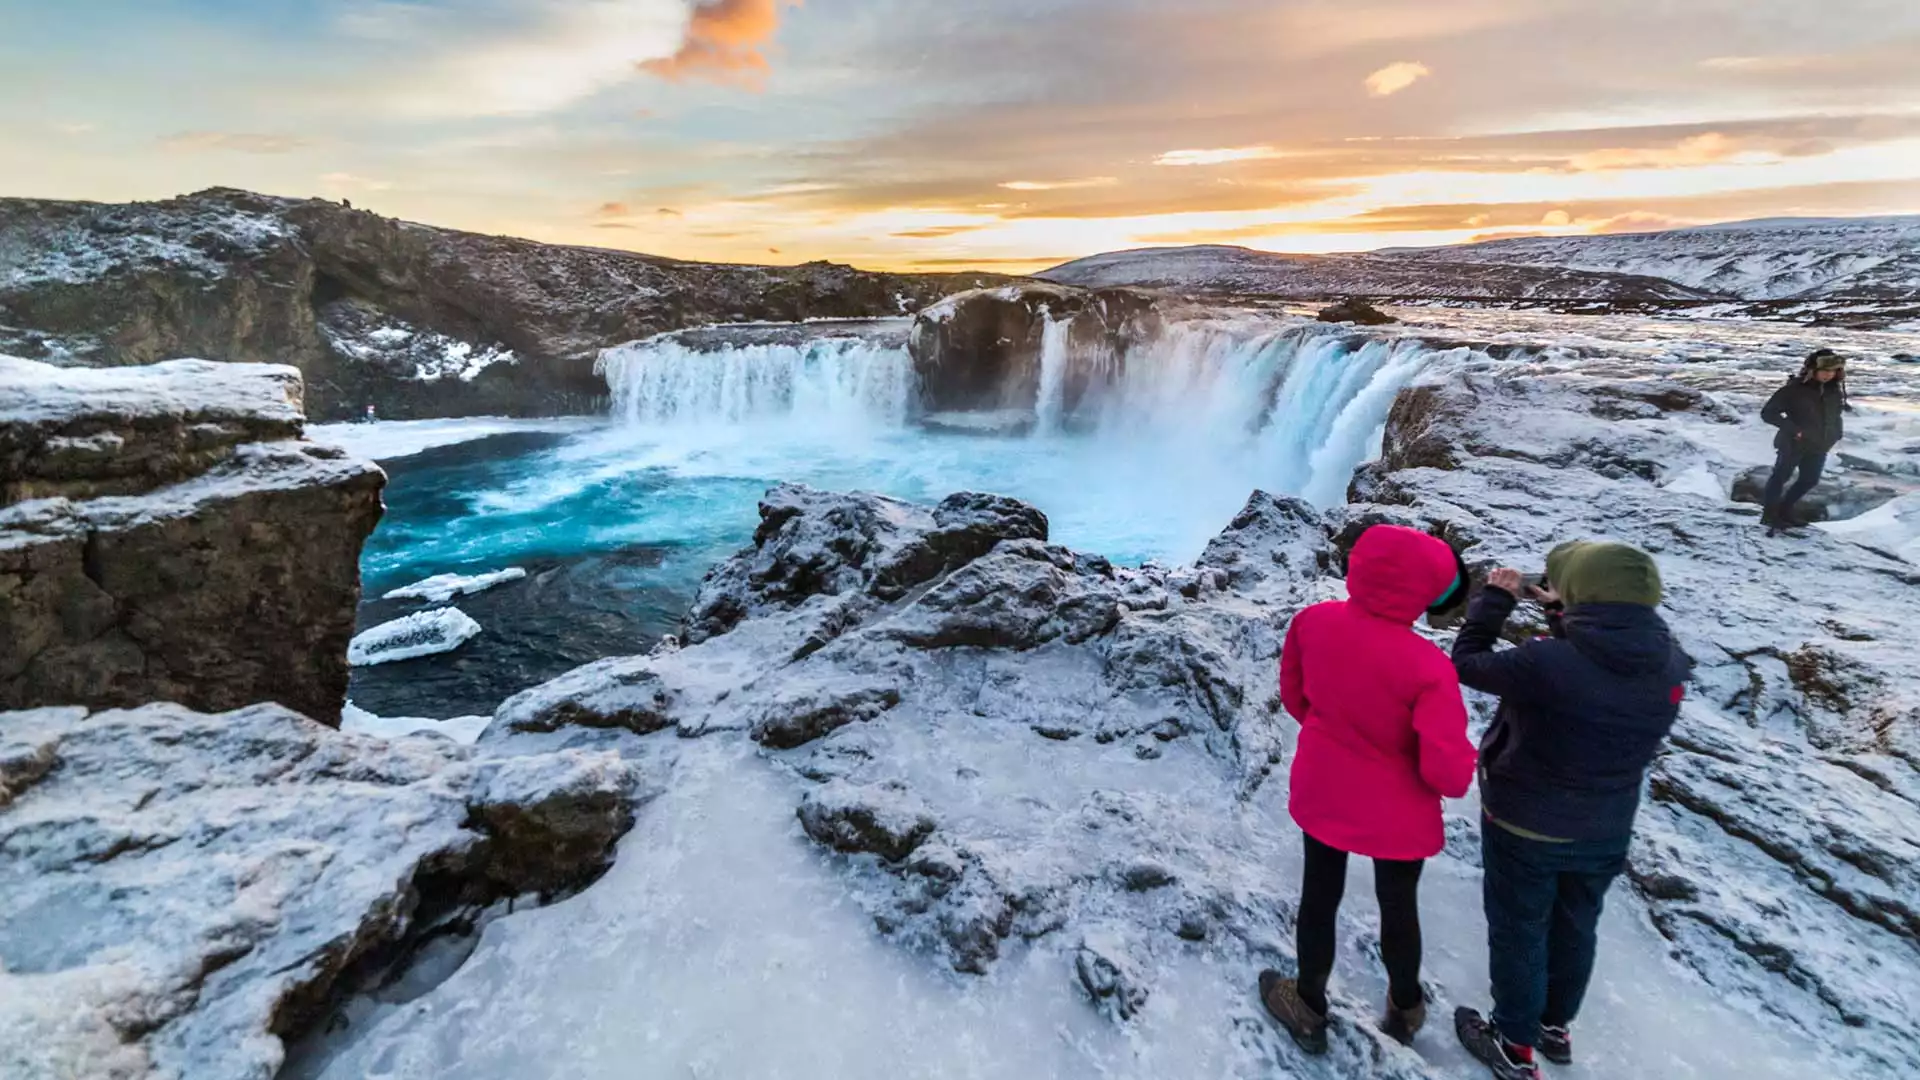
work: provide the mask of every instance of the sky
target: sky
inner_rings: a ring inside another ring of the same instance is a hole
[[[433,225],[716,261],[790,263],[822,258],[880,269],[1029,271],[1102,250],[1224,242],[1275,251],[1324,252],[1463,242],[1490,236],[1635,231],[1752,217],[1920,212],[1920,2],[1894,0],[891,0],[0,0],[0,195],[120,201],[163,198],[216,185],[326,198]]]

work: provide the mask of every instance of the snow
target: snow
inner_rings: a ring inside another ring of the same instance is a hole
[[[1700,496],[1718,503],[1727,501],[1727,488],[1708,465],[1700,463],[1678,472],[1661,484],[1665,490],[1679,494],[1691,494]]]
[[[131,367],[87,368],[62,367],[0,354],[0,423],[58,427],[83,418],[203,420],[240,420],[281,426],[293,435],[302,421],[302,377],[297,369],[284,365],[229,363],[184,359]]]
[[[512,350],[496,345],[481,346],[432,331],[422,330],[361,306],[349,304],[327,308],[320,321],[320,330],[334,349],[358,363],[382,366],[403,372],[407,378],[429,383],[451,378],[467,383],[495,364],[518,364],[519,358]]]
[[[412,456],[433,449],[505,434],[533,432],[575,433],[593,430],[604,423],[594,418],[580,417],[529,419],[495,417],[323,424],[309,427],[306,434],[312,441],[342,448],[355,456],[378,461],[390,461]]]
[[[222,207],[215,211],[182,215],[144,213],[139,206],[110,206],[73,220],[29,230],[26,245],[12,251],[0,249],[0,289],[53,285],[86,286],[110,275],[158,265],[186,270],[207,279],[226,275],[235,252],[262,253],[293,238],[291,227],[274,215]],[[117,223],[113,228],[100,227],[106,223]]]
[[[1904,496],[1856,518],[1836,522],[1820,523],[1818,527],[1833,536],[1895,555],[1908,562],[1920,564],[1920,493]]]
[[[354,666],[370,666],[401,661],[453,651],[482,632],[479,624],[457,608],[449,607],[419,612],[373,627],[355,636],[350,643],[348,654],[349,663]]]
[[[498,571],[473,575],[446,574],[434,576],[404,587],[387,592],[383,597],[390,600],[417,599],[432,603],[443,603],[458,596],[479,593],[505,583],[524,579],[528,573],[522,568],[514,567]]]
[[[350,734],[365,735],[385,740],[393,740],[415,735],[438,736],[462,745],[473,745],[493,720],[492,716],[471,716],[440,720],[420,718],[393,718],[381,717],[359,708],[349,700],[342,713],[340,730]]]

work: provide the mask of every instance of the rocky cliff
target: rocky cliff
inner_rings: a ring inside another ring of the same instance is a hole
[[[924,407],[928,412],[1035,412],[1046,395],[1065,412],[1071,412],[1090,387],[1119,376],[1128,350],[1155,337],[1173,300],[1145,290],[1116,288],[1089,290],[1041,282],[962,292],[921,311],[916,318],[908,343]]]
[[[592,368],[600,349],[667,330],[713,322],[899,315],[990,279],[981,275],[893,275],[822,263],[779,268],[719,265],[465,233],[396,221],[327,201],[283,199],[220,189],[160,202],[114,205],[0,199],[0,351],[72,366],[141,364],[191,355],[229,362],[292,363],[307,377],[309,411],[318,419],[356,415],[369,403],[391,418],[492,414],[533,415],[590,411],[607,392]]]
[[[289,367],[186,360],[106,370],[58,368],[32,361],[0,356],[0,709],[55,705],[119,707],[169,700],[212,712],[273,700],[329,723],[337,722],[347,687],[346,647],[359,598],[359,550],[381,516],[382,472],[329,447],[302,441],[301,376]]]

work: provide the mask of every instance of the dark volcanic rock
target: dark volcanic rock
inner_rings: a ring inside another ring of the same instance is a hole
[[[1347,298],[1319,311],[1316,318],[1321,322],[1373,326],[1393,324],[1400,321],[1380,311],[1365,299],[1357,298]]]
[[[1061,342],[1067,346],[1061,385],[1063,414],[1071,414],[1091,386],[1116,376],[1129,346],[1153,337],[1161,324],[1163,298],[1153,293],[1127,289],[1085,290],[1039,283],[962,293],[923,311],[916,320],[909,347],[920,382],[923,406],[928,412],[1036,410],[1041,381],[1041,360],[1049,324],[1065,324]]]
[[[0,443],[28,466],[23,488],[81,495],[106,489],[141,493],[82,500],[39,498],[0,511],[0,709],[47,705],[130,706],[163,699],[205,710],[226,710],[270,699],[336,723],[348,683],[346,651],[359,598],[359,554],[381,514],[382,472],[332,449],[296,440],[239,443],[250,435],[272,438],[299,433],[298,374],[286,368],[185,363],[107,372],[65,372],[28,362],[5,361],[0,380]],[[60,454],[48,449],[78,442],[90,447],[85,454]]]
[[[116,205],[0,199],[0,351],[85,365],[142,364],[189,355],[213,360],[292,363],[306,375],[314,416],[353,416],[371,402],[388,418],[590,411],[607,393],[593,366],[600,350],[668,330],[712,322],[900,315],[955,291],[1002,280],[988,275],[906,275],[871,273],[826,263],[769,268],[696,263],[603,249],[556,246],[402,223],[325,200],[294,200],[218,189],[155,203]]]

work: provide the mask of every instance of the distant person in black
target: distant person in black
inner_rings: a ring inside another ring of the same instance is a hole
[[[1845,360],[1832,350],[1820,349],[1809,357],[1800,373],[1774,394],[1762,411],[1763,422],[1780,429],[1775,439],[1777,461],[1766,489],[1763,522],[1773,532],[1805,525],[1795,514],[1795,506],[1820,482],[1829,452],[1843,437],[1843,412],[1846,407]]]

